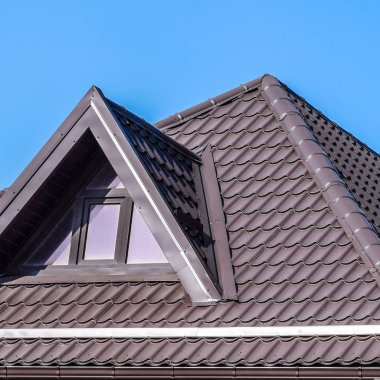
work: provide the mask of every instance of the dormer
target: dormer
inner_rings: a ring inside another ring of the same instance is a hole
[[[145,121],[104,97],[99,89],[92,87],[79,104],[16,181],[0,198],[0,267],[4,281],[14,278],[22,278],[26,281],[51,282],[78,281],[85,277],[97,281],[113,281],[121,278],[125,281],[146,281],[179,280],[194,304],[207,304],[223,299],[236,299],[236,293],[226,232],[223,227],[224,219],[212,155],[208,147],[199,157]]]

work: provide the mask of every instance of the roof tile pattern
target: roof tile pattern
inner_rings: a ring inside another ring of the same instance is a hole
[[[10,365],[118,365],[146,366],[175,365],[201,366],[214,365],[228,366],[237,365],[249,366],[258,365],[319,365],[340,364],[348,365],[357,363],[368,364],[377,362],[380,348],[380,337],[352,337],[340,338],[336,337],[316,338],[266,338],[191,339],[114,339],[110,340],[104,339],[10,340],[0,342],[0,363]]]
[[[302,308],[300,313],[295,312],[294,317],[296,321],[319,320],[318,310],[323,313],[321,294],[325,300],[335,300],[344,287],[347,294],[341,305],[350,303],[352,293],[347,289],[352,286],[363,291],[363,300],[372,290],[379,295],[377,286],[355,250],[350,239],[346,234],[323,198],[322,192],[317,186],[275,117],[270,111],[260,92],[256,89],[235,98],[183,123],[164,129],[168,135],[191,149],[198,151],[206,144],[212,144],[224,207],[227,227],[240,300],[244,302],[249,293],[257,303],[275,299],[277,311],[273,313],[273,320],[285,319],[285,310],[296,310],[294,302],[309,298],[314,303],[312,308]],[[355,313],[352,309],[346,317],[356,319]],[[333,311],[329,316],[338,319]],[[333,305],[340,309],[339,302]]]
[[[298,109],[302,114],[309,127],[313,132],[317,139],[345,180],[348,187],[374,227],[380,236],[380,188],[379,184],[380,172],[380,158],[378,154],[373,151],[350,134],[328,119],[320,112],[314,108],[303,99],[288,89],[289,95]]]
[[[113,112],[117,118],[134,147],[140,159],[172,211],[175,216],[178,209],[184,214],[189,215],[193,220],[200,221],[197,196],[194,183],[193,168],[193,164],[200,164],[192,157],[190,157],[185,147],[181,147],[172,140],[167,139],[165,135],[161,134],[154,128],[136,117],[123,108],[109,100],[108,100]],[[190,241],[194,243],[204,260],[206,260],[203,249],[203,235],[195,230],[180,222],[183,228],[189,235]]]
[[[380,289],[329,206],[292,144],[256,86],[220,104],[164,128],[165,134],[200,155],[207,144],[211,145],[223,204],[239,301],[223,302],[209,306],[189,306],[180,283],[129,283],[22,285],[5,285],[0,287],[0,328],[38,327],[108,327],[247,326],[341,324],[374,324],[380,321]],[[7,364],[56,364],[191,365],[259,365],[366,364],[378,362],[379,337],[356,337],[236,339],[78,340],[3,340],[0,345],[0,358]],[[155,172],[168,173],[170,178],[156,178],[157,182],[175,180],[169,188],[168,203],[196,216],[196,200],[190,178],[191,170],[184,161],[162,159],[157,148],[161,143],[152,135],[144,135],[133,126],[131,136],[153,176]],[[321,144],[328,138],[314,130]],[[176,165],[185,165],[174,175]]]

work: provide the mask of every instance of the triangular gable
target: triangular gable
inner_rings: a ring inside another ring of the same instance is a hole
[[[212,276],[202,259],[196,245],[189,237],[185,229],[178,222],[167,200],[165,200],[160,190],[139,155],[127,130],[128,126],[122,124],[115,116],[108,102],[97,88],[93,87],[86,95],[49,141],[15,182],[0,199],[0,231],[1,243],[0,248],[3,258],[3,265],[9,260],[5,233],[7,232],[31,201],[51,178],[56,168],[60,167],[70,152],[83,146],[89,133],[93,135],[101,150],[109,161],[130,195],[142,216],[193,302],[198,303],[210,302],[220,298]],[[133,114],[127,113],[132,125],[135,121],[142,122],[139,118],[133,119]],[[197,156],[188,154],[194,161]],[[85,147],[88,151],[91,147]]]

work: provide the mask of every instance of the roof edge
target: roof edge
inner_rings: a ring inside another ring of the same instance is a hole
[[[332,325],[317,325],[267,326],[259,326],[199,327],[91,327],[85,328],[70,327],[14,328],[8,328],[0,329],[0,339],[151,339],[174,338],[264,338],[280,337],[284,338],[303,337],[325,337],[338,336],[342,337],[365,336],[380,336],[380,325],[363,324],[359,325],[342,325],[334,324]]]
[[[281,82],[274,77],[266,74],[261,81],[260,91],[298,153],[303,160],[309,172],[321,190],[323,196],[361,257],[380,287],[380,240],[372,225],[353,197],[328,156],[321,147],[287,93]]]
[[[269,74],[266,74],[263,76],[248,82],[228,91],[207,100],[184,110],[166,118],[153,124],[156,128],[161,129],[171,127],[183,122],[188,119],[194,117],[199,114],[207,111],[220,104],[228,101],[239,95],[252,90],[258,88],[260,84],[263,77]]]
[[[110,365],[112,366],[92,365],[60,365],[7,365],[0,367],[0,374],[1,378],[21,378],[25,379],[32,378],[66,378],[79,377],[83,379],[103,378],[124,379],[148,378],[155,379],[171,378],[185,379],[183,378],[202,379],[208,378],[217,379],[224,378],[241,379],[254,378],[267,379],[279,378],[293,379],[322,378],[333,379],[372,379],[380,376],[380,366],[368,366],[300,366],[258,366],[254,367],[246,366],[225,366],[221,367],[209,366],[191,366],[140,366],[132,367]]]

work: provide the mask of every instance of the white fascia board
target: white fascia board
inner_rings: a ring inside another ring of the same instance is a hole
[[[197,327],[181,328],[42,328],[30,329],[26,328],[10,329],[0,329],[0,338],[7,339],[27,339],[50,338],[60,339],[61,338],[92,338],[96,339],[107,338],[236,338],[243,337],[247,338],[258,337],[279,337],[324,336],[353,336],[380,335],[380,325],[334,325],[322,326],[301,326],[239,327],[225,327],[195,328]]]
[[[176,272],[182,283],[189,293],[195,295],[194,300],[197,303],[211,303],[219,300],[213,298],[201,279],[198,275],[193,265],[186,254],[186,250],[183,248],[163,216],[160,210],[155,203],[149,191],[142,180],[113,133],[95,103],[91,99],[91,106],[118,152],[129,169],[142,192],[157,216],[169,237],[174,244],[182,259],[183,263],[180,268]]]

